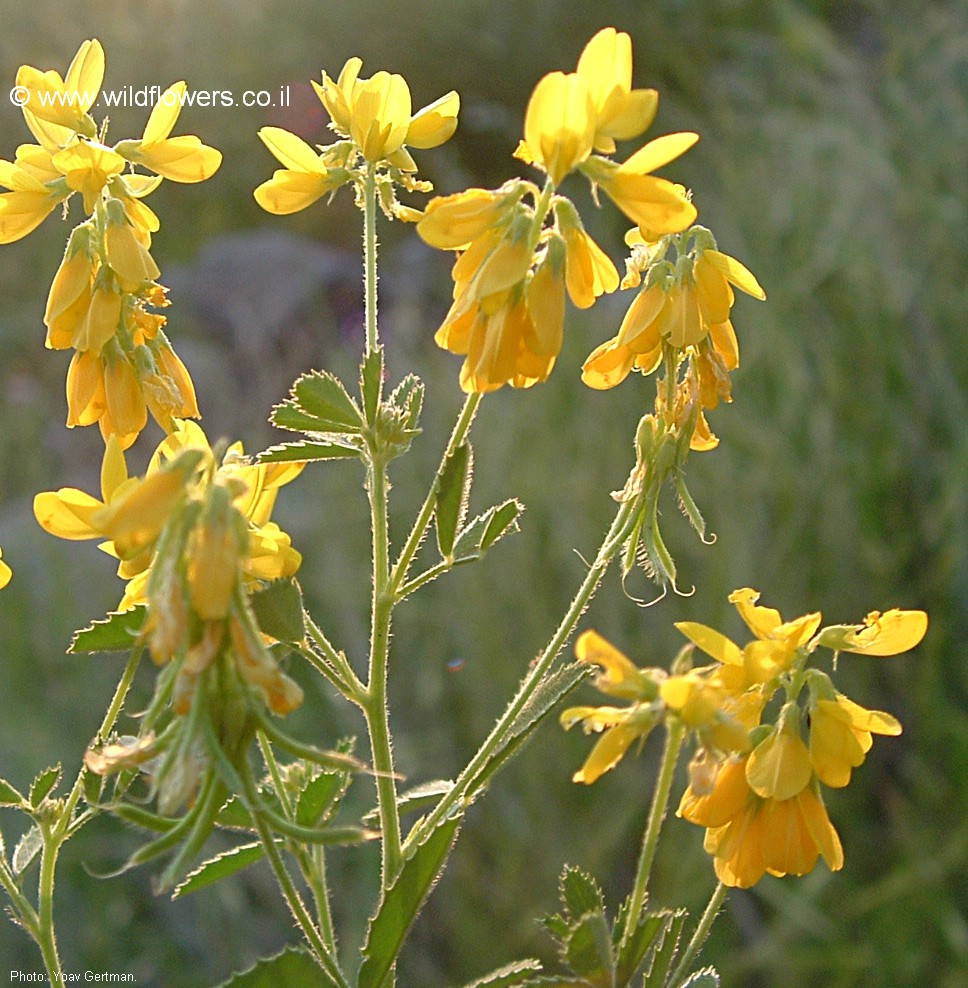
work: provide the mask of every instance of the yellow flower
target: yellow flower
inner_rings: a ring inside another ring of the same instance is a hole
[[[185,81],[179,81],[162,93],[152,110],[140,141],[123,141],[116,148],[117,152],[129,161],[144,166],[164,178],[181,183],[196,183],[210,178],[219,168],[222,160],[221,152],[202,143],[198,137],[191,135],[170,138],[184,103],[187,89]]]
[[[662,704],[655,702],[658,694],[656,680],[665,676],[661,670],[643,670],[638,668],[620,651],[595,631],[587,630],[576,641],[576,655],[579,661],[598,666],[601,671],[594,680],[594,685],[605,694],[633,701],[632,705],[622,708],[606,706],[569,708],[561,714],[560,722],[566,730],[581,722],[585,733],[602,733],[601,738],[597,741],[581,769],[573,775],[573,782],[591,784],[617,764],[634,741],[643,740],[662,718]]]
[[[412,102],[409,88],[402,76],[379,70],[371,79],[359,79],[362,61],[355,57],[348,60],[336,81],[324,74],[321,85],[313,81],[314,88],[331,118],[333,130],[342,135],[350,137],[365,159],[372,164],[385,160],[405,171],[414,171],[416,167],[406,149],[406,144],[423,149],[436,147],[450,138],[456,129],[460,97],[452,91],[411,116]]]
[[[796,703],[786,705],[777,725],[764,740],[755,747],[749,757],[746,770],[747,778],[751,788],[757,795],[781,801],[793,798],[809,784],[813,775],[810,753],[802,739],[799,728],[799,713]]]
[[[272,177],[254,190],[255,200],[268,212],[278,215],[287,215],[301,210],[311,205],[324,195],[335,190],[349,178],[349,173],[343,169],[330,167],[324,154],[318,153],[299,137],[280,128],[264,127],[259,132],[259,137],[274,156],[286,167],[275,171]]]
[[[93,213],[103,190],[111,179],[121,174],[126,166],[126,160],[117,151],[95,141],[82,140],[74,143],[53,155],[52,162],[55,168],[64,175],[69,189],[82,193],[85,210],[89,215]]]
[[[569,200],[559,197],[554,206],[560,232],[564,240],[566,251],[566,282],[569,296],[577,308],[589,308],[600,295],[615,291],[619,283],[618,272],[610,259],[585,231],[578,212]]]
[[[658,93],[652,89],[632,89],[632,47],[629,35],[610,27],[600,30],[586,45],[578,61],[577,75],[585,81],[591,95],[595,118],[594,150],[607,155],[615,151],[615,140],[633,139],[647,129],[654,119],[658,103]]]
[[[8,564],[6,563],[0,558],[0,590],[3,589],[10,581],[12,576],[12,572]],[[2,556],[2,551],[0,551],[0,557]]]
[[[33,121],[54,126],[55,130],[46,129],[45,133],[55,145],[62,146],[75,134],[94,137],[95,125],[88,112],[97,100],[104,75],[105,61],[102,45],[95,39],[82,42],[64,78],[54,70],[43,72],[31,66],[23,65],[17,72],[16,83],[25,97],[22,104],[28,125]]]
[[[705,795],[696,794],[690,786],[685,792],[677,812],[683,818],[707,828],[704,847],[713,857],[717,877],[728,886],[746,888],[755,884],[767,873],[777,876],[789,874],[802,875],[812,870],[821,854],[832,871],[843,866],[842,846],[818,792],[809,784],[793,797],[783,800],[758,798],[747,782],[746,759],[729,759],[720,769],[712,792]]]
[[[527,188],[526,183],[509,183],[509,187],[494,191],[476,188],[471,188],[457,194],[432,198],[417,224],[417,231],[420,237],[432,247],[447,250],[465,250],[474,242],[492,230],[498,229],[511,218],[511,214]]]
[[[18,163],[0,160],[0,187],[12,190],[0,194],[0,244],[11,243],[26,236],[39,226],[43,221],[72,191],[65,185],[60,189],[50,187]]]
[[[524,126],[524,140],[515,153],[518,157],[546,172],[556,187],[570,171],[587,159],[593,149],[597,122],[592,94],[585,79],[575,73],[552,72],[542,78],[533,91],[526,112]]]
[[[601,158],[592,158],[581,169],[593,183],[600,185],[622,212],[638,225],[644,238],[651,241],[667,234],[678,233],[688,228],[696,219],[697,211],[683,188],[667,180],[655,177],[650,173],[676,159],[696,143],[699,136],[691,131],[666,135],[652,140],[620,165]]]
[[[928,618],[925,612],[917,610],[900,610],[895,608],[883,613],[874,610],[866,616],[864,623],[848,630],[843,644],[839,645],[840,650],[875,656],[887,656],[901,653],[915,647],[923,638],[927,630]]]
[[[738,343],[729,316],[734,299],[731,284],[759,298],[766,297],[751,273],[735,259],[712,249],[702,249],[696,258],[673,280],[662,277],[649,278],[627,311],[616,337],[597,347],[584,362],[582,378],[587,385],[600,390],[611,388],[622,382],[634,368],[647,375],[660,365],[665,342],[681,351],[690,347],[696,358],[700,400],[703,408],[715,408],[720,399],[731,400],[728,374],[739,365]],[[650,255],[645,263],[652,264],[656,259]],[[642,241],[632,237],[633,248]]]
[[[819,698],[810,706],[810,742],[809,753],[813,772],[826,785],[837,788],[849,784],[852,770],[862,763],[873,742],[872,734],[895,736],[901,733],[902,727],[894,717],[884,712],[867,710],[840,693],[836,693],[833,699]]]

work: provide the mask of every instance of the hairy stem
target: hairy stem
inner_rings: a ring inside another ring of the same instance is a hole
[[[364,230],[363,236],[366,351],[368,353],[376,349],[378,344],[377,303],[377,255],[375,166],[371,163],[367,165],[363,194]]]
[[[689,968],[708,937],[712,926],[726,897],[727,887],[721,882],[716,886],[702,915],[695,931],[686,948],[678,965],[666,984],[670,988],[677,988],[689,974]]]
[[[412,830],[407,839],[405,848],[419,843],[465,799],[471,786],[494,752],[503,744],[514,721],[533,695],[573,632],[578,622],[594,595],[609,565],[629,534],[631,503],[622,503],[594,561],[554,634],[521,683],[515,695],[485,741],[458,777],[452,790],[443,796],[432,812]]]
[[[53,825],[41,825],[43,840],[38,888],[38,908],[36,914],[36,939],[41,951],[50,984],[61,982],[61,965],[57,949],[53,917],[53,903],[58,855],[63,845],[79,828],[82,818],[88,819],[95,814],[83,814],[76,820],[71,820],[83,792],[84,776],[87,769],[82,765],[70,792]],[[120,713],[141,657],[142,646],[132,652],[98,732],[97,737],[102,740],[109,735]]]
[[[667,809],[670,792],[685,732],[683,724],[677,718],[668,721],[665,745],[648,818],[643,835],[643,841],[632,891],[630,896],[622,942],[627,943],[638,923],[645,904],[647,889],[661,829]]]
[[[338,988],[348,988],[348,983],[340,970],[333,953],[323,939],[307,910],[284,863],[272,831],[257,808],[259,803],[257,788],[253,779],[250,766],[246,765],[242,776],[250,811],[268,860],[292,915],[330,980],[329,985]]]

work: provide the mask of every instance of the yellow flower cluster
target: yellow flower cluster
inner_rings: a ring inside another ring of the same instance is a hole
[[[161,275],[149,251],[152,236],[159,228],[159,219],[142,200],[165,179],[191,184],[209,178],[221,164],[221,153],[192,136],[170,137],[185,98],[186,84],[179,81],[164,92],[153,109],[141,138],[106,145],[106,126],[99,131],[89,112],[97,99],[104,76],[104,52],[97,39],[83,42],[65,75],[24,65],[15,77],[26,124],[38,143],[20,145],[13,162],[0,160],[0,206],[0,243],[11,243],[29,234],[57,207],[79,192],[87,219],[74,230],[50,290],[45,315],[48,348],[75,350],[67,376],[68,426],[98,424],[104,437],[116,436],[123,449],[131,444],[146,424],[148,410],[166,430],[174,417],[198,416],[194,388],[186,368],[173,351],[162,329],[166,318],[153,310],[167,306],[164,290],[155,280]]]
[[[230,655],[242,679],[260,691],[274,713],[287,713],[302,702],[299,687],[281,672],[264,644],[247,607],[246,593],[260,582],[293,576],[302,561],[287,535],[270,518],[279,488],[299,475],[304,464],[253,464],[246,460],[239,443],[229,447],[219,463],[199,425],[175,419],[172,433],[159,445],[143,478],[129,477],[120,444],[112,436],[106,448],[102,470],[102,500],[72,487],[36,495],[34,505],[36,519],[47,532],[68,540],[107,539],[99,548],[119,559],[118,575],[128,582],[119,610],[147,604],[147,616],[141,633],[158,664],[179,660],[173,705],[182,714],[188,709],[197,678],[223,653]]]
[[[577,643],[577,658],[603,669],[595,684],[603,693],[632,701],[627,707],[572,707],[560,717],[565,728],[583,722],[585,731],[603,733],[574,781],[590,783],[615,766],[634,741],[641,740],[661,721],[672,716],[697,737],[697,753],[690,767],[690,780],[677,814],[707,829],[704,847],[713,857],[716,874],[724,884],[748,888],[765,875],[803,874],[812,870],[821,855],[833,871],[843,866],[843,849],[823,803],[819,785],[843,788],[872,745],[872,735],[899,735],[902,726],[889,714],[863,708],[838,692],[827,674],[809,665],[817,647],[870,655],[893,655],[917,646],[927,630],[927,615],[922,611],[871,612],[862,624],[819,628],[822,616],[816,612],[785,623],[777,611],[757,604],[759,593],[745,587],[729,596],[755,638],[742,648],[714,629],[689,621],[675,625],[693,644],[715,661],[709,666],[685,669],[678,660],[671,675],[660,669],[640,669],[594,631],[585,632]],[[760,724],[766,707],[782,689],[783,699],[774,724]]]
[[[616,291],[620,278],[611,260],[589,236],[573,203],[555,190],[570,172],[580,171],[640,227],[643,236],[659,237],[686,229],[696,219],[696,211],[682,187],[650,174],[680,155],[698,139],[696,134],[673,134],[653,141],[620,165],[601,155],[615,152],[615,141],[637,137],[652,123],[657,105],[656,91],[632,89],[632,54],[629,36],[606,27],[587,44],[574,73],[552,72],[539,81],[530,99],[525,118],[524,137],[514,154],[548,175],[544,190],[525,180],[511,181],[498,190],[474,189],[430,201],[417,226],[419,235],[433,247],[459,253],[453,269],[453,303],[434,339],[442,348],[465,357],[459,380],[465,392],[485,393],[509,383],[514,387],[528,387],[548,377],[561,350],[566,292],[578,308],[590,307],[600,295]]]
[[[322,83],[312,83],[331,120],[331,129],[344,140],[315,150],[298,136],[278,127],[264,127],[258,134],[268,149],[284,167],[254,191],[256,201],[269,212],[284,215],[302,210],[349,181],[362,182],[368,169],[374,174],[380,169],[381,202],[388,213],[407,212],[395,200],[392,183],[397,182],[409,189],[428,189],[427,183],[418,183],[411,177],[418,169],[408,148],[429,149],[448,141],[456,129],[460,97],[453,91],[413,114],[410,89],[401,75],[380,71],[367,80],[359,77],[363,62],[358,58],[349,58],[336,81],[323,72]]]

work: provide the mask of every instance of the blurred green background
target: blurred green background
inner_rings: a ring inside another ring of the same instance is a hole
[[[572,68],[585,40],[609,23],[633,34],[636,84],[657,86],[662,98],[653,134],[695,128],[703,140],[667,173],[694,188],[702,222],[757,275],[770,296],[765,305],[740,298],[733,313],[743,352],[732,404],[710,416],[721,447],[689,461],[690,487],[719,541],[702,547],[669,500],[663,522],[690,596],[643,609],[626,599],[613,573],[586,619],[641,664],[666,664],[681,643],[672,622],[696,618],[743,638],[726,593],[749,584],[789,617],[819,608],[829,623],[858,621],[870,608],[923,607],[931,613],[930,633],[915,654],[889,659],[843,658],[838,683],[862,705],[893,711],[906,726],[902,738],[880,740],[848,789],[828,793],[828,808],[844,840],[846,867],[732,893],[706,953],[730,986],[964,986],[968,969],[968,676],[961,646],[968,630],[968,457],[964,424],[968,416],[968,9],[962,2],[670,0],[412,0],[209,0],[40,0],[4,6],[0,67],[3,93],[21,62],[64,71],[79,42],[95,35],[106,45],[108,89],[186,81],[191,89],[291,91],[289,108],[186,109],[178,128],[224,150],[223,168],[204,186],[163,185],[150,202],[163,221],[152,250],[172,291],[170,337],[193,371],[209,435],[243,438],[251,451],[274,440],[265,416],[300,371],[316,365],[354,374],[360,339],[359,219],[346,194],[288,219],[261,214],[250,192],[276,165],[254,135],[268,123],[326,142],[325,116],[306,81],[360,54],[366,75],[382,67],[405,74],[418,107],[453,87],[462,94],[461,128],[445,148],[418,155],[422,170],[442,194],[519,175],[514,150],[530,88],[546,70]],[[521,531],[477,565],[433,584],[399,611],[391,685],[398,766],[414,782],[453,775],[484,735],[525,668],[549,636],[613,512],[608,492],[621,487],[631,465],[631,436],[653,385],[637,377],[611,393],[591,393],[576,380],[582,356],[614,332],[628,301],[615,296],[568,320],[564,355],[547,385],[486,398],[475,431],[477,475],[472,510],[515,494],[528,505]],[[0,545],[16,576],[0,598],[0,774],[20,786],[58,759],[72,778],[122,667],[118,657],[65,657],[71,632],[114,606],[121,591],[107,556],[45,536],[31,519],[32,494],[64,485],[95,490],[102,443],[95,430],[64,430],[66,354],[43,351],[43,303],[70,227],[53,217],[27,239],[0,251]],[[457,985],[513,958],[551,954],[535,920],[555,907],[557,876],[566,860],[594,871],[614,903],[628,892],[649,797],[656,742],[590,789],[569,783],[591,742],[548,726],[469,816],[453,861],[417,927],[399,972],[405,986]],[[57,904],[65,968],[133,972],[142,986],[208,986],[296,937],[267,876],[259,870],[175,904],[153,898],[145,871],[107,882],[91,876],[124,860],[136,836],[103,819],[66,848]],[[431,336],[448,303],[448,259],[418,245],[410,229],[384,229],[381,284],[391,380],[415,369],[429,384],[423,435],[394,473],[394,529],[401,538],[460,405],[456,358],[435,349]],[[353,465],[315,467],[286,491],[276,515],[306,556],[301,578],[322,625],[357,661],[365,653],[368,576],[365,506]],[[660,855],[652,902],[701,909],[714,883],[698,829],[671,819]],[[334,853],[333,870],[346,951],[358,944],[372,899],[377,856],[370,851]],[[295,723],[327,744],[363,725],[304,675],[310,698]],[[41,969],[25,934],[0,925],[0,971]],[[624,222],[609,206],[585,221],[620,265]],[[0,107],[0,154],[10,158],[28,133],[4,94]],[[110,138],[140,135],[145,109],[111,110]],[[4,810],[0,823],[9,850],[22,823]],[[130,710],[149,695],[154,670],[145,669]],[[140,470],[155,432],[133,451]]]

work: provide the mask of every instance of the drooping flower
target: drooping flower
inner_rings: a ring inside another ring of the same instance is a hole
[[[862,763],[873,742],[872,734],[896,736],[903,730],[900,724],[891,714],[866,709],[838,692],[831,698],[818,697],[812,700],[810,708],[809,755],[813,771],[820,781],[833,788],[843,787],[849,783],[853,769]]]

